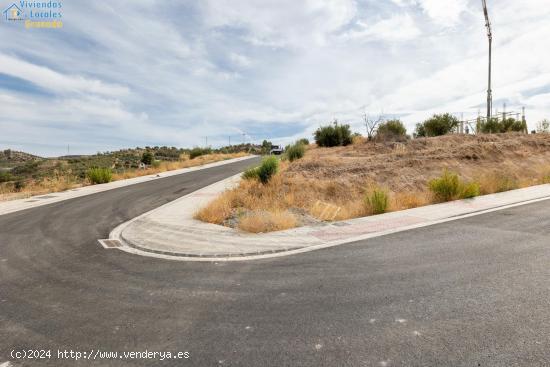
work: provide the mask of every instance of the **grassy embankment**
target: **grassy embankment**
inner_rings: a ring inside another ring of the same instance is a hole
[[[196,218],[207,222],[226,225],[250,232],[264,232],[287,229],[320,221],[344,220],[389,211],[394,211],[417,207],[433,203],[505,191],[550,182],[550,134],[527,135],[523,134],[490,134],[476,136],[454,135],[410,140],[403,142],[371,142],[356,138],[353,144],[345,147],[323,148],[309,146],[304,158],[291,162],[281,161],[279,172],[265,185],[257,180],[243,180],[237,188],[225,192],[197,213]]]

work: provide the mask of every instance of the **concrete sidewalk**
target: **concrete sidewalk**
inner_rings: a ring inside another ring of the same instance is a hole
[[[238,175],[204,188],[138,217],[115,228],[110,235],[110,239],[119,241],[120,250],[142,255],[168,259],[192,261],[249,260],[289,255],[329,247],[396,232],[421,227],[519,205],[550,199],[550,185],[542,185],[469,199],[433,205],[379,215],[282,231],[262,234],[250,234],[226,227],[201,222],[193,219],[194,212],[225,190],[234,186],[241,180]]]
[[[0,215],[2,215],[18,211],[58,202],[74,198],[93,194],[127,186],[141,183],[199,170],[215,167],[253,158],[256,156],[246,156],[239,158],[224,160],[203,165],[164,172],[122,180],[114,181],[110,183],[86,186],[65,191],[33,196],[27,198],[0,202]]]

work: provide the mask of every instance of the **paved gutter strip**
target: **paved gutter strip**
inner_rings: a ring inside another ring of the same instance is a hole
[[[550,199],[550,185],[542,185],[469,199],[437,204],[374,216],[359,218],[318,226],[306,226],[283,231],[257,234],[246,233],[230,228],[201,222],[192,218],[195,212],[225,190],[235,187],[240,180],[240,174],[210,185],[124,223],[113,230],[110,235],[110,239],[118,239],[124,244],[119,250],[141,255],[184,261],[235,261],[261,259],[291,255],[339,245],[398,232],[427,226],[512,207]]]

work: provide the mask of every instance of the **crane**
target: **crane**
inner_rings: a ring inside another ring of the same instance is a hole
[[[489,43],[489,51],[488,74],[488,79],[487,102],[487,121],[489,121],[491,117],[492,113],[492,95],[491,82],[492,74],[491,76],[492,70],[492,37],[493,37],[486,0],[482,0],[482,4],[486,23],[487,34]]]

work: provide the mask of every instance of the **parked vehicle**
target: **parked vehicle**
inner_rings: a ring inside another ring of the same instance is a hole
[[[284,148],[282,146],[274,145],[273,145],[271,150],[270,151],[270,155],[280,155],[284,152]]]

